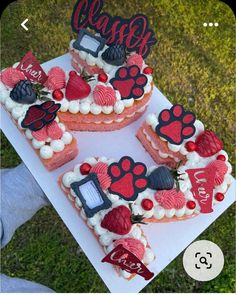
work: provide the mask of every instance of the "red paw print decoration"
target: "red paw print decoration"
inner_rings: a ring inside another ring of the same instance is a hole
[[[34,105],[29,108],[21,124],[22,128],[27,128],[33,131],[37,131],[41,129],[45,126],[52,122],[55,118],[57,114],[57,112],[60,108],[61,104],[57,104],[52,101],[47,101],[40,105]]]
[[[177,104],[177,105],[172,106],[170,110],[165,108],[159,115],[158,120],[159,123],[156,127],[156,132],[159,136],[164,138],[172,144],[179,145],[185,140],[193,136],[195,132],[195,128],[194,124],[195,120],[195,114],[191,112],[184,110],[183,106]]]
[[[111,178],[111,184],[109,188],[109,192],[119,195],[122,198],[128,201],[136,200],[138,194],[146,189],[148,184],[148,180],[146,176],[147,169],[144,163],[139,162],[135,162],[132,158],[128,156],[124,156],[117,162],[111,164],[108,169],[108,173]]]
[[[144,93],[144,87],[147,83],[147,77],[143,74],[140,73],[140,70],[138,66],[134,65],[133,66],[127,67],[120,67],[117,71],[114,78],[110,80],[110,82],[113,86],[113,88],[119,91],[122,99],[132,99],[130,98],[136,99],[140,98]]]

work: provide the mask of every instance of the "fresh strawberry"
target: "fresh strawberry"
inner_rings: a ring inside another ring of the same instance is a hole
[[[197,138],[195,142],[197,147],[196,148],[196,152],[202,157],[209,157],[216,154],[218,152],[223,148],[223,143],[217,136],[213,131],[205,130],[207,131],[202,132]]]
[[[57,90],[61,89],[65,87],[65,73],[63,69],[57,66],[53,67],[48,71],[48,78],[45,84],[48,89],[53,90]]]
[[[65,94],[67,99],[70,100],[77,100],[82,99],[86,97],[90,94],[91,90],[91,88],[86,79],[89,80],[85,77],[81,76],[76,73],[72,75],[70,75],[70,76],[66,86],[66,90]]]
[[[224,161],[218,160],[212,161],[214,162],[209,163],[207,167],[210,168],[210,167],[214,169],[216,172],[214,182],[215,186],[217,186],[223,183],[225,174],[226,174],[228,170],[228,166],[226,165]]]
[[[121,244],[123,247],[135,255],[138,259],[142,260],[142,259],[144,255],[145,249],[143,243],[138,240],[134,238],[125,238],[121,239],[114,241],[114,245],[115,247]]]
[[[121,206],[116,207],[106,214],[101,223],[102,227],[107,229],[112,232],[122,235],[128,234],[131,229],[132,225],[133,224],[138,223],[142,223],[143,216],[141,215],[133,215],[130,209],[123,205],[119,205]]]

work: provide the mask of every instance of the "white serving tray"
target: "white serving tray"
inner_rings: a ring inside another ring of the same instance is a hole
[[[28,142],[16,127],[10,118],[9,114],[1,107],[1,128],[4,133],[35,178],[74,237],[84,252],[111,292],[120,292],[125,293],[132,292],[137,293],[146,286],[150,281],[146,281],[141,277],[137,275],[130,282],[118,276],[110,264],[100,262],[105,255],[97,241],[87,226],[60,189],[57,183],[58,177],[65,172],[71,169],[85,158],[91,156],[105,156],[109,158],[114,158],[118,160],[124,155],[128,155],[132,157],[137,161],[143,161],[147,166],[155,164],[152,159],[137,139],[135,135],[139,127],[147,114],[129,126],[119,131],[107,132],[73,132],[78,141],[79,150],[79,154],[77,158],[52,172],[47,171]],[[235,181],[228,191],[223,202],[214,207],[214,212],[210,214],[202,214],[194,218],[189,220],[170,223],[163,223],[149,224],[143,227],[145,234],[150,245],[157,258],[149,265],[149,269],[157,275],[196,238],[234,202],[235,198]],[[161,92],[156,88],[154,89],[150,104],[146,113],[157,111],[170,106],[171,104]],[[42,65],[44,69],[48,69],[54,66],[59,66],[66,70],[71,70],[69,53],[49,61]]]

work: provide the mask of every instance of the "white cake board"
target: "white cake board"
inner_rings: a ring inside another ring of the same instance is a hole
[[[99,244],[82,219],[62,192],[57,183],[58,177],[65,172],[73,168],[75,164],[80,163],[85,158],[91,156],[104,156],[118,159],[125,155],[130,155],[137,161],[143,161],[147,166],[154,165],[154,162],[138,140],[135,135],[139,127],[143,121],[147,113],[151,112],[155,112],[171,105],[164,95],[155,87],[150,104],[145,115],[137,121],[123,129],[119,131],[107,132],[74,132],[75,137],[78,139],[79,153],[78,157],[72,161],[52,172],[48,172],[43,165],[28,142],[16,127],[10,118],[9,114],[1,107],[1,128],[6,136],[37,181],[72,234],[91,262],[111,292],[134,293],[138,292],[146,286],[150,281],[146,281],[141,277],[137,275],[130,282],[118,276],[111,265],[106,263],[100,263],[105,254]],[[214,207],[214,212],[210,214],[202,214],[192,219],[184,221],[169,223],[149,224],[143,227],[145,234],[150,245],[157,258],[150,264],[148,268],[157,275],[174,259],[215,220],[235,201],[235,180],[227,193],[224,201]],[[49,61],[42,65],[46,70],[54,66],[59,66],[66,70],[71,70],[69,53]]]

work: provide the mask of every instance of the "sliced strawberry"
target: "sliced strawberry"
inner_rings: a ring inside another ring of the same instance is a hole
[[[45,141],[48,137],[46,127],[43,127],[43,128],[37,131],[32,131],[32,135],[36,140],[41,141]]]
[[[54,121],[52,122],[46,126],[47,133],[48,137],[49,137],[54,140],[58,139],[62,139],[61,138],[63,134],[63,132],[59,126],[56,121]]]

